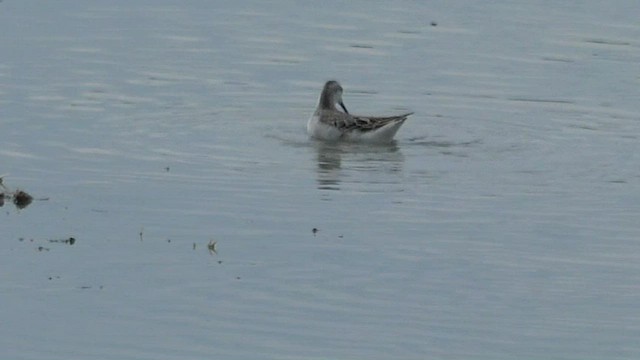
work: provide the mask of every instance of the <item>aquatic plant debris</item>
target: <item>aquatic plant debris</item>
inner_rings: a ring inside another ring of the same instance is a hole
[[[70,238],[62,239],[49,239],[48,241],[51,243],[63,243],[71,245],[75,244],[76,240],[74,237],[68,237]]]
[[[22,209],[26,207],[33,201],[33,197],[24,191],[20,190],[18,190],[13,196],[13,202],[15,206],[19,209]]]
[[[28,206],[33,201],[33,197],[25,191],[18,189],[15,191],[11,191],[4,183],[4,177],[7,175],[2,175],[0,178],[0,207],[4,206],[5,199],[10,199],[13,203],[18,209],[22,209]]]

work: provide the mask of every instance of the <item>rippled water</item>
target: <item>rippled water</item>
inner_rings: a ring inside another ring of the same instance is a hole
[[[5,186],[27,190],[36,200],[22,211],[6,203],[2,209],[0,355],[14,359],[199,359],[204,358],[245,359],[502,359],[525,358],[574,359],[635,359],[639,357],[640,201],[639,90],[640,31],[635,2],[530,3],[517,5],[504,3],[330,2],[317,7],[288,1],[223,4],[212,2],[34,2],[6,0],[0,3],[0,170]],[[415,112],[390,145],[327,144],[308,140],[304,128],[325,79],[341,80],[346,105],[355,113],[386,114],[407,110]]]

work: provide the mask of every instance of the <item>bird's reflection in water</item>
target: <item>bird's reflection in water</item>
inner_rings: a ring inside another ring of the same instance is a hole
[[[318,189],[323,190],[339,190],[340,180],[340,173],[342,158],[342,150],[340,148],[339,144],[318,142],[316,147],[317,153],[317,175]]]
[[[345,177],[349,177],[351,183],[374,183],[380,181],[379,176],[369,176],[363,172],[374,172],[381,174],[397,173],[401,171],[404,158],[395,142],[379,145],[337,142],[323,142],[317,141],[315,145],[317,156],[317,182],[319,190],[339,190]]]

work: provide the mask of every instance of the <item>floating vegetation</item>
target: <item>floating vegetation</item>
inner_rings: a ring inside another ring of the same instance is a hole
[[[13,195],[13,202],[15,206],[19,209],[22,209],[26,207],[32,202],[33,198],[33,197],[24,191],[20,190],[17,190]]]
[[[0,207],[4,206],[5,200],[11,200],[18,209],[22,209],[28,206],[33,201],[33,197],[25,191],[18,189],[11,191],[4,183],[4,175],[0,177]]]
[[[74,237],[68,237],[70,238],[62,239],[49,239],[48,241],[51,243],[63,243],[71,245],[75,244],[76,240]]]

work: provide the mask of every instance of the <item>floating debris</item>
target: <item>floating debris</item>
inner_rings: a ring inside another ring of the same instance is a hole
[[[33,197],[25,191],[21,190],[11,191],[4,183],[4,177],[7,175],[2,175],[0,178],[0,207],[5,205],[5,199],[11,199],[14,204],[18,209],[22,209],[26,207],[33,201]]]
[[[314,227],[312,230],[312,232],[314,235],[318,233],[319,229],[318,229]]]
[[[26,207],[32,202],[33,198],[32,196],[25,192],[21,190],[18,190],[13,196],[13,202],[15,206],[19,209],[22,209]]]
[[[74,237],[70,237],[66,239],[49,239],[48,241],[51,243],[65,243],[71,245],[75,244],[76,240]]]

